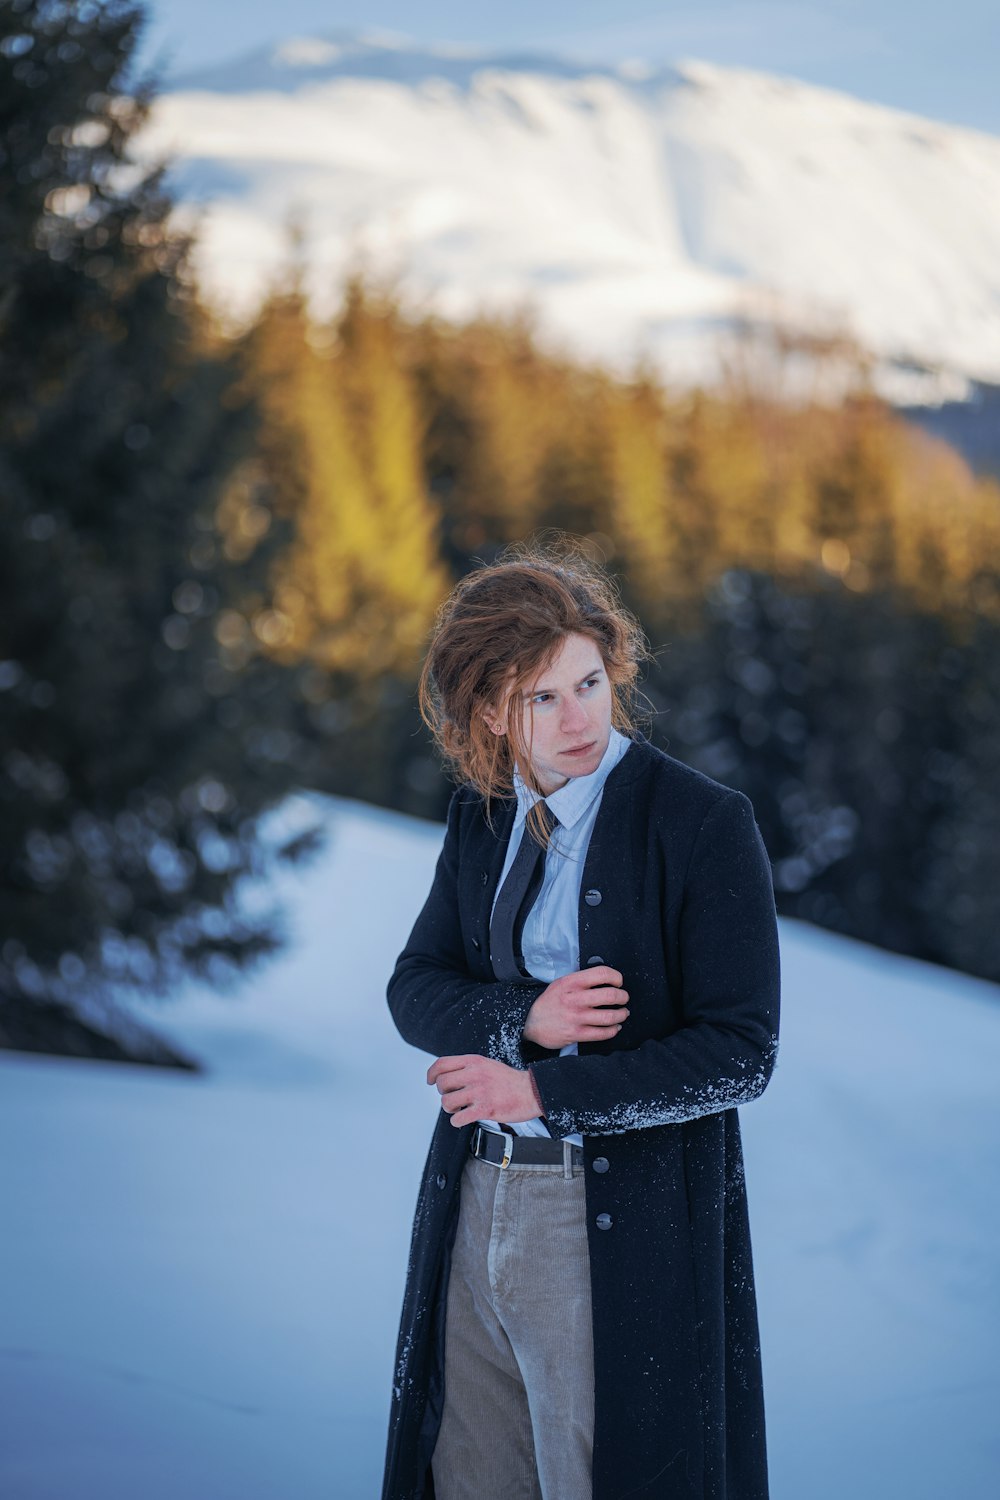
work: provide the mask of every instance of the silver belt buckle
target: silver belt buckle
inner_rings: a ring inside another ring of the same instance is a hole
[[[480,1157],[480,1150],[485,1132],[482,1126],[477,1124],[472,1139],[472,1149],[473,1155],[491,1165],[497,1166],[501,1171],[509,1166],[512,1157],[513,1143],[513,1135],[507,1132],[498,1132],[503,1137],[505,1143],[503,1156],[500,1163],[490,1162],[488,1158]],[[487,1132],[492,1135],[497,1132]]]

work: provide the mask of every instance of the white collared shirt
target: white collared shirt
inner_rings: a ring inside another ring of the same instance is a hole
[[[524,923],[522,946],[525,966],[532,977],[548,982],[579,969],[579,900],[585,859],[607,777],[633,743],[612,726],[608,745],[600,764],[592,773],[571,779],[544,799],[559,821],[546,854],[542,885]],[[526,786],[516,767],[513,776],[517,809],[493,905],[517,853],[529,808],[540,798]],[[540,1117],[513,1126],[518,1135],[546,1136],[550,1134]],[[579,1047],[574,1041],[561,1049],[559,1055],[576,1055]],[[576,1132],[563,1138],[582,1147],[582,1136]],[[483,1120],[478,1123],[496,1132],[500,1128],[495,1120]]]

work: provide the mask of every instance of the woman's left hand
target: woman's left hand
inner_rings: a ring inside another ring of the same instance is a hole
[[[439,1057],[428,1070],[427,1083],[436,1085],[441,1095],[441,1106],[451,1117],[451,1124],[457,1128],[484,1119],[518,1123],[537,1117],[542,1111],[540,1099],[537,1095],[529,1072],[513,1068],[502,1062],[474,1054]]]

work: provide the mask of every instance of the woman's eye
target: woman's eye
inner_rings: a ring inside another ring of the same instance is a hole
[[[535,695],[531,698],[532,704],[541,704],[551,700],[553,695],[547,692]],[[583,689],[588,689],[597,685],[600,681],[599,677],[594,677],[585,681],[582,685]]]

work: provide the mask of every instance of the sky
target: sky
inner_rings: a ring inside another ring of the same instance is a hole
[[[598,0],[509,0],[502,6],[467,6],[452,0],[387,0],[340,4],[322,0],[284,0],[280,6],[256,0],[157,0],[150,7],[143,59],[162,75],[220,61],[292,36],[341,30],[391,32],[421,44],[448,42],[483,48],[553,51],[579,60],[609,62],[635,58],[654,63],[692,58],[790,76],[936,119],[1000,134],[1000,4],[995,0],[953,0],[948,6],[921,0],[821,0],[821,4],[786,0],[702,0],[698,3],[656,4],[619,0],[614,8]]]

